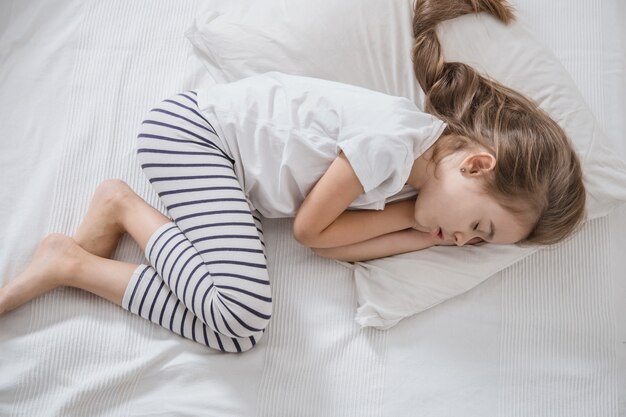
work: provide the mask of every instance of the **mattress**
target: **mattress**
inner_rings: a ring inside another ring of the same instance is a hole
[[[95,295],[70,287],[57,288],[0,318],[0,416],[386,416],[626,416],[626,261],[620,251],[626,246],[626,208],[620,207],[608,216],[589,222],[578,236],[557,250],[542,250],[494,276],[473,290],[403,322],[387,331],[359,327],[354,320],[357,303],[351,270],[298,244],[291,235],[292,219],[262,219],[274,301],[274,316],[265,336],[254,349],[242,355],[218,353],[178,336]],[[134,138],[143,115],[155,103],[172,94],[212,83],[183,34],[204,2],[163,0],[149,2],[56,0],[24,2],[5,0],[0,3],[0,175],[4,198],[0,202],[0,214],[5,220],[0,240],[0,285],[4,285],[27,265],[41,239],[51,232],[72,235],[86,212],[93,190],[105,178],[122,178],[151,205],[166,212],[135,161]],[[568,69],[618,152],[626,158],[625,122],[626,42],[620,28],[625,11],[622,0],[585,1],[581,0],[517,0],[520,18],[551,48]],[[138,263],[145,262],[139,247],[126,235],[113,258]]]

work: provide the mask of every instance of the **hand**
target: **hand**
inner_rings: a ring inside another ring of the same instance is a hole
[[[411,236],[416,236],[414,237],[428,246],[425,247],[440,245],[438,246],[449,245],[454,245],[454,243],[441,240],[438,236],[434,236],[434,235],[428,232],[424,232],[418,229],[416,223],[411,227],[406,229],[412,232]]]
[[[437,241],[434,245],[441,246],[452,246],[457,244],[451,241],[443,241],[437,238],[436,237]],[[473,245],[477,244],[484,243],[484,240],[478,237],[472,239],[467,242],[462,246],[469,245]]]

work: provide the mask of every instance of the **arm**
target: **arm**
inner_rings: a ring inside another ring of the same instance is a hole
[[[336,218],[334,222],[323,231],[313,240],[306,245],[315,248],[332,248],[362,242],[377,237],[411,228],[415,223],[413,217],[414,200],[409,200],[387,204],[384,210],[361,210],[345,211]]]
[[[342,246],[363,241],[392,232],[409,228],[414,225],[413,211],[414,205],[414,200],[408,200],[387,205],[384,210],[368,210],[346,211],[347,207],[365,190],[342,151],[325,173],[310,191],[299,209],[294,222],[293,230],[296,240],[303,245],[320,248]]]
[[[424,249],[437,244],[438,239],[427,233],[420,232],[413,229],[405,229],[373,238],[366,241],[344,246],[327,248],[312,248],[314,252],[321,256],[350,262],[363,261]]]

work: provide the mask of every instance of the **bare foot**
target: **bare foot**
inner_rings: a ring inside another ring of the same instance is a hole
[[[95,255],[106,258],[110,258],[117,246],[120,239],[125,231],[119,220],[119,216],[121,209],[121,202],[124,198],[135,195],[134,191],[123,181],[116,179],[109,179],[102,182],[96,189],[91,201],[86,216],[73,237],[74,240],[85,250]]]
[[[61,234],[51,234],[41,241],[31,262],[24,271],[6,285],[0,289],[0,315],[16,308],[42,294],[62,285],[71,278],[79,263],[82,250],[72,238]]]

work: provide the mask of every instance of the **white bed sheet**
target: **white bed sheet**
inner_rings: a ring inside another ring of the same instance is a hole
[[[626,244],[626,208],[593,222],[561,252],[544,251],[497,275],[469,293],[405,321],[389,331],[361,330],[353,320],[356,301],[350,270],[317,256],[291,239],[291,219],[263,221],[275,301],[275,314],[266,336],[255,349],[243,355],[222,355],[175,335],[91,294],[72,288],[58,289],[0,318],[0,416],[136,416],[140,415],[297,416],[447,416],[551,416],[626,415],[624,372],[626,332],[623,309],[626,262],[619,252]],[[109,177],[123,178],[148,202],[163,209],[135,162],[133,144],[137,125],[150,105],[173,93],[209,82],[182,33],[191,23],[198,3],[163,0],[147,2],[62,0],[22,2],[16,0],[0,2],[0,176],[5,197],[0,203],[5,229],[0,237],[0,285],[25,267],[40,240],[49,232],[73,233],[87,207],[96,184]],[[626,142],[619,133],[624,131],[624,42],[615,38],[618,0],[600,2],[519,0],[520,14],[565,63],[620,153],[626,157]],[[127,236],[115,253],[117,259],[142,263],[142,253]]]

